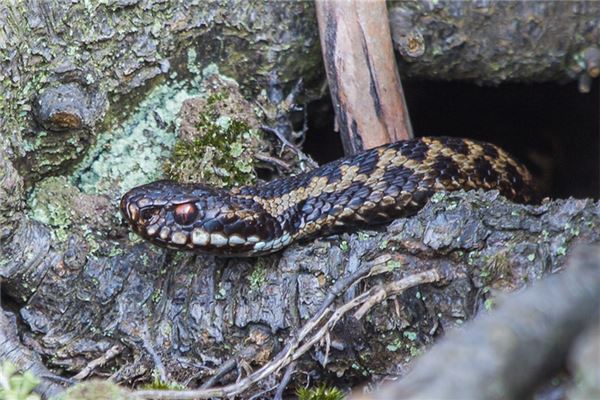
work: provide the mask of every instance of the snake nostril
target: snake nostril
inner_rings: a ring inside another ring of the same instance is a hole
[[[159,216],[160,212],[158,208],[152,207],[153,208],[148,208],[142,209],[140,213],[139,211],[140,220],[149,225],[155,222]]]

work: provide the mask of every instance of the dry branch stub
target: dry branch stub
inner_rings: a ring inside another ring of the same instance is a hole
[[[361,150],[412,137],[412,131],[394,56],[385,0],[380,0],[367,2],[353,1],[322,0],[316,2],[317,14],[323,54],[331,96],[333,101],[337,122],[346,154],[353,154]]]

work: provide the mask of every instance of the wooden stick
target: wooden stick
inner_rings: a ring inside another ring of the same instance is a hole
[[[385,0],[317,0],[316,5],[322,49],[329,85],[345,153],[350,154],[387,143],[407,139],[413,136],[394,55]]]

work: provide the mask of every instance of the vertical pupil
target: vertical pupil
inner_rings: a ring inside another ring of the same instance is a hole
[[[188,203],[182,204],[177,206],[174,211],[174,215],[175,221],[179,224],[184,225],[188,225],[192,223],[195,219],[198,213],[195,205]]]

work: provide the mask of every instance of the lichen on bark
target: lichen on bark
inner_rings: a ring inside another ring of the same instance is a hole
[[[582,200],[558,200],[535,207],[510,204],[493,193],[438,195],[417,217],[397,221],[384,231],[363,232],[296,244],[279,254],[258,259],[228,260],[170,252],[153,247],[130,234],[118,215],[117,200],[124,190],[159,177],[176,141],[179,108],[187,100],[201,96],[203,79],[217,71],[208,63],[215,61],[222,72],[239,80],[243,94],[257,94],[274,70],[283,84],[303,76],[309,84],[323,78],[312,3],[234,2],[226,13],[219,2],[183,2],[135,1],[95,3],[20,3],[0,5],[0,259],[3,299],[11,303],[2,322],[14,329],[0,355],[23,355],[44,375],[80,371],[118,345],[119,354],[94,371],[99,374],[111,374],[116,382],[153,381],[183,383],[196,374],[191,384],[201,383],[233,353],[255,368],[265,363],[298,328],[316,312],[336,281],[376,262],[376,273],[343,293],[336,304],[352,298],[371,286],[432,266],[448,273],[448,281],[414,289],[373,309],[363,321],[343,321],[332,334],[332,352],[318,346],[299,362],[299,368],[323,376],[338,375],[350,379],[393,373],[405,366],[443,330],[459,325],[477,309],[493,309],[498,291],[518,289],[562,267],[564,258],[576,243],[598,242],[599,204]],[[426,76],[438,67],[434,62],[420,72],[415,62],[412,76]],[[69,92],[79,107],[53,101]],[[455,76],[439,69],[436,77]],[[234,373],[227,373],[222,381],[235,380]],[[497,70],[503,80],[507,71]],[[395,6],[415,7],[407,2]]]

